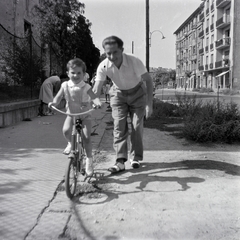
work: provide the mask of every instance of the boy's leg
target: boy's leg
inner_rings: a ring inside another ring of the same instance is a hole
[[[63,152],[65,154],[69,154],[71,150],[71,134],[73,122],[72,123],[72,118],[68,116],[67,116],[64,123],[63,128],[63,134],[68,143],[67,146]]]
[[[86,161],[86,174],[89,178],[90,177],[92,176],[94,172],[93,165],[92,151],[91,134],[91,119],[89,118],[87,118],[82,121],[83,127],[83,140],[84,146],[86,153],[87,156]]]

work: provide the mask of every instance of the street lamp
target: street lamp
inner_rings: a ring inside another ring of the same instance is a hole
[[[158,32],[161,33],[162,37],[162,39],[165,39],[166,38],[160,30],[155,30],[151,32],[149,32],[149,36],[147,36],[147,40],[146,53],[146,67],[149,72],[149,60],[150,56],[149,51],[149,47],[151,47],[151,39],[152,35],[154,32]]]
[[[149,32],[149,45],[151,48],[151,37],[154,32],[158,32],[162,34],[162,39],[165,39],[166,38],[160,30],[154,30],[153,32]]]

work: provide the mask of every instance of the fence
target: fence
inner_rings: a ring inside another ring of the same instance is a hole
[[[59,57],[51,46],[48,48],[44,48],[40,46],[33,36],[31,30],[26,36],[22,37],[14,35],[7,30],[0,24],[0,103],[32,99],[38,98],[39,90],[42,83],[46,77],[53,73],[60,73],[60,62],[58,61]]]

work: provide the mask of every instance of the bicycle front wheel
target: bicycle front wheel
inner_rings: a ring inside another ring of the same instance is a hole
[[[65,187],[66,193],[68,197],[68,198],[72,199],[74,197],[76,189],[77,183],[77,164],[74,158],[70,158],[68,165],[66,169],[65,176]]]

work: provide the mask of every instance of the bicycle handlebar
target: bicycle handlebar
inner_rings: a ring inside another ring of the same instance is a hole
[[[87,111],[80,113],[70,113],[64,112],[60,110],[54,106],[51,106],[51,108],[57,111],[62,114],[70,116],[79,116],[87,114],[95,110],[94,108],[90,109]]]

